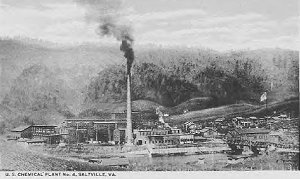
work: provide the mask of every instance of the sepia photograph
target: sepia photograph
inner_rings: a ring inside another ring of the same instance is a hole
[[[115,176],[121,171],[125,176],[130,170],[137,173],[152,172],[155,179],[161,173],[179,171],[187,173],[210,171],[234,172],[243,171],[299,171],[299,0],[31,0],[0,0],[0,173],[8,177],[86,176],[90,177]]]

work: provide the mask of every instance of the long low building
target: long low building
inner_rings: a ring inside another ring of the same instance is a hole
[[[17,139],[18,138],[31,138],[40,137],[46,135],[54,134],[55,132],[55,127],[58,127],[54,125],[27,125],[25,126],[20,126],[11,130],[11,131]]]
[[[277,134],[266,129],[258,128],[249,128],[247,129],[236,129],[229,132],[226,136],[228,138],[243,140],[245,140],[255,142],[265,142],[274,143],[278,143],[280,136]]]
[[[194,141],[194,135],[192,134],[185,134],[180,130],[182,129],[174,128],[167,128],[165,129],[138,129],[134,130],[134,139],[135,137],[134,143],[137,145],[173,145],[189,143],[193,143]]]
[[[52,125],[26,125],[24,126],[20,126],[11,130],[12,134],[12,137],[16,139],[24,138],[31,139],[39,139],[43,140],[48,143],[52,144],[55,143],[59,143],[60,139],[59,135],[57,134],[56,133],[55,128],[58,126]]]

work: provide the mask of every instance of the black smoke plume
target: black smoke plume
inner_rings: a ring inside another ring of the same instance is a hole
[[[123,39],[120,47],[120,51],[121,50],[124,52],[124,56],[127,60],[127,74],[130,74],[130,71],[132,64],[134,60],[134,52],[132,47],[130,46],[132,45],[127,42],[129,41],[124,40]]]
[[[114,36],[117,40],[121,42],[120,50],[124,52],[124,56],[127,60],[127,73],[130,74],[130,70],[134,59],[134,52],[132,46],[134,41],[132,33],[132,29],[129,23],[126,23],[126,21],[123,17],[122,12],[122,0],[74,0],[79,4],[84,6],[87,10],[86,17],[88,21],[95,21],[99,24],[98,29],[98,34],[102,36]]]

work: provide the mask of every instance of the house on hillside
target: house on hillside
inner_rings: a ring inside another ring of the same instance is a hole
[[[254,124],[254,126],[258,126],[259,122],[260,119],[254,116],[248,118],[251,123],[252,127]]]
[[[202,125],[200,124],[196,124],[192,122],[185,122],[184,125],[185,132],[191,133],[195,133],[193,134],[200,132],[198,131],[202,129]]]
[[[283,133],[278,131],[272,131],[269,133],[270,137],[269,135],[269,140],[270,142],[278,144],[280,141],[283,135]]]
[[[285,114],[282,114],[277,117],[282,120],[287,120],[288,118],[289,117]]]
[[[222,124],[225,120],[225,118],[221,117],[223,118],[219,118],[215,120],[215,124],[216,123]]]
[[[245,119],[242,117],[236,117],[232,119],[232,121],[235,125],[236,126],[241,126],[241,121]]]
[[[200,132],[200,136],[207,138],[214,138],[218,136],[218,131],[217,133],[216,129],[209,127],[207,127],[202,129],[198,132]]]
[[[252,124],[251,121],[241,121],[240,123],[243,128],[249,128],[251,125]]]
[[[226,121],[227,120],[223,117],[221,118],[219,118],[214,121],[215,123],[215,127],[220,128],[226,128],[228,124]]]

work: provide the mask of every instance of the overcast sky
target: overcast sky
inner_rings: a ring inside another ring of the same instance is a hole
[[[146,44],[148,43],[166,45],[178,45],[187,46],[206,47],[219,50],[243,49],[248,48],[253,49],[275,47],[297,49],[299,16],[298,11],[299,5],[297,0],[126,0],[124,4],[124,16],[132,25],[134,29],[135,44]],[[114,39],[99,37],[96,32],[97,25],[96,22],[87,22],[85,17],[86,9],[72,0],[0,0],[0,36],[10,36],[8,37],[20,36],[43,39],[54,42],[63,43],[102,42],[114,42]]]

